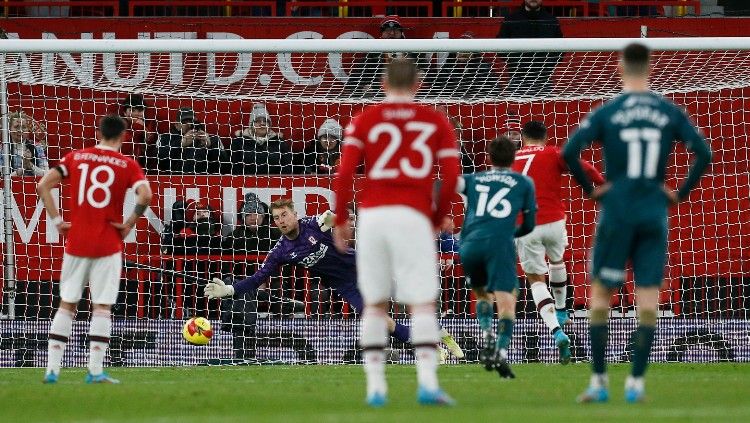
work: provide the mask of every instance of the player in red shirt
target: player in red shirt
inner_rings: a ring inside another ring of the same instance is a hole
[[[357,225],[357,250],[358,285],[365,303],[360,338],[367,381],[367,402],[373,406],[382,406],[386,400],[387,388],[384,372],[384,350],[387,340],[387,304],[391,297],[410,306],[412,324],[411,341],[415,348],[418,384],[418,401],[423,404],[452,404],[453,400],[439,388],[437,376],[439,330],[434,305],[439,291],[435,228],[441,225],[449,212],[451,195],[455,190],[460,170],[459,153],[453,128],[446,117],[432,107],[415,103],[413,98],[420,84],[420,76],[414,63],[408,59],[395,59],[389,63],[383,83],[387,96],[383,103],[368,107],[353,119],[346,130],[339,173],[335,182],[337,216],[334,235],[337,248],[344,251],[351,236],[347,207],[353,196],[353,177],[358,166],[364,161],[365,175],[358,192],[359,213]],[[440,167],[441,187],[433,209],[433,188],[437,167]]]
[[[547,145],[547,127],[540,121],[530,121],[523,126],[521,134],[523,146],[517,151],[512,169],[530,177],[535,182],[537,205],[537,225],[531,233],[516,240],[517,249],[522,268],[529,282],[533,298],[541,317],[554,335],[558,331],[570,320],[566,309],[567,277],[566,266],[563,260],[563,254],[567,244],[566,220],[565,207],[562,200],[562,176],[569,171],[557,147]],[[582,162],[589,177],[595,183],[599,185],[604,183],[604,178],[590,163]],[[545,275],[549,269],[549,283],[554,296],[554,302],[545,282]],[[550,259],[548,267],[545,256]]]
[[[152,192],[140,166],[132,159],[119,152],[126,123],[117,115],[108,115],[101,119],[99,126],[99,143],[94,147],[74,151],[66,155],[55,168],[49,170],[38,184],[37,191],[43,202],[49,217],[60,233],[67,236],[60,278],[60,305],[50,327],[48,345],[48,363],[44,383],[57,383],[63,355],[71,331],[76,309],[84,288],[88,282],[93,311],[89,330],[90,350],[86,383],[120,383],[102,371],[111,330],[111,305],[116,301],[121,273],[123,241],[150,204]],[[64,179],[69,179],[71,196],[68,216],[71,222],[64,222],[50,191]],[[129,218],[122,223],[122,213],[127,190],[132,188],[136,194],[136,206]]]

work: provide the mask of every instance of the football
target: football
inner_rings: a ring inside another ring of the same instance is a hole
[[[184,339],[189,343],[195,345],[205,345],[209,343],[212,337],[213,333],[210,321],[202,317],[193,317],[186,321],[182,331]]]

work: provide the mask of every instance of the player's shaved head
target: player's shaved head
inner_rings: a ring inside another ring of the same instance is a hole
[[[119,116],[115,114],[111,114],[102,118],[99,123],[99,131],[103,140],[108,141],[117,141],[122,135],[126,129],[126,125],[123,119]]]
[[[387,66],[386,70],[385,81],[388,87],[398,90],[406,90],[411,89],[419,83],[420,74],[419,70],[413,60],[405,58],[393,58]]]
[[[623,74],[628,76],[643,77],[648,75],[650,62],[650,49],[642,43],[631,43],[622,50],[621,58]]]
[[[521,133],[524,142],[528,141],[535,142],[546,142],[548,129],[541,121],[529,121],[523,125]]]
[[[515,159],[516,145],[509,137],[502,135],[492,140],[489,145],[488,150],[492,165],[498,167],[510,167],[513,163]]]

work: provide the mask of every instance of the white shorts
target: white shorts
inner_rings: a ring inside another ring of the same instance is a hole
[[[60,289],[60,294],[62,301],[70,303],[77,303],[81,298],[83,290],[88,282],[91,302],[95,304],[114,304],[117,299],[122,267],[122,254],[119,252],[109,256],[93,258],[73,256],[68,254],[64,254],[61,272]]]
[[[562,260],[565,249],[567,246],[567,238],[566,223],[564,219],[558,221],[536,226],[532,232],[520,238],[516,239],[516,247],[522,269],[525,273],[529,273],[542,275],[547,274],[548,270],[547,262],[545,256],[554,262],[558,262]]]
[[[439,292],[439,285],[436,242],[432,224],[426,216],[410,207],[402,206],[382,206],[373,208],[362,209],[358,215],[357,228],[357,248],[358,286],[365,304],[374,304],[388,301],[392,296],[398,301],[409,305],[426,304],[436,300]]]

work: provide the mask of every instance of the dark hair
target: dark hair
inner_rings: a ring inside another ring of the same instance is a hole
[[[413,60],[406,58],[397,58],[391,60],[387,66],[386,79],[389,85],[394,88],[399,89],[411,88],[418,80],[419,76],[419,71]]]
[[[126,129],[126,125],[123,119],[119,116],[115,114],[111,114],[102,118],[99,123],[99,132],[101,133],[101,137],[105,140],[114,140],[120,137]]]
[[[513,163],[515,158],[516,146],[512,140],[506,136],[502,135],[492,140],[489,145],[488,150],[491,162],[493,166],[502,167],[510,167]]]
[[[650,49],[643,44],[637,43],[631,43],[624,48],[621,56],[624,68],[624,72],[628,74],[644,75],[648,73],[648,69],[650,60]]]
[[[534,140],[542,140],[546,139],[547,135],[547,127],[540,121],[536,121],[532,120],[524,124],[522,128],[521,133],[522,137]]]

